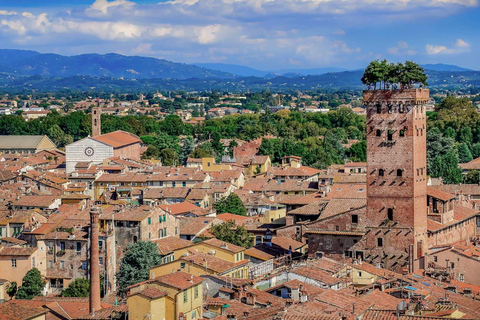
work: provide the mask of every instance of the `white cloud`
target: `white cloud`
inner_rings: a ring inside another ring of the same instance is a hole
[[[14,11],[12,11],[0,10],[0,15],[7,16],[13,15],[17,15],[18,13]]]
[[[346,31],[342,30],[343,29],[339,29],[335,31],[334,34],[335,35],[346,35]]]
[[[135,4],[136,3],[130,1],[124,0],[114,0],[110,1],[106,0],[95,0],[95,1],[86,11],[87,15],[95,16],[102,15],[107,15],[108,11],[109,8],[120,7],[127,9],[131,9]]]
[[[401,40],[397,42],[397,46],[388,48],[387,51],[389,54],[394,55],[414,55],[416,54],[416,50],[409,45],[406,41]]]
[[[445,46],[443,46],[427,44],[426,46],[426,50],[427,54],[432,55],[438,54],[441,53],[448,53],[449,49]]]
[[[456,47],[461,48],[469,48],[470,46],[470,44],[461,39],[457,39],[456,43],[455,44]]]
[[[427,44],[426,47],[426,53],[430,55],[443,54],[456,54],[465,52],[469,51],[470,47],[470,44],[465,41],[461,39],[457,39],[453,47],[449,48],[447,46],[441,45],[435,45]]]

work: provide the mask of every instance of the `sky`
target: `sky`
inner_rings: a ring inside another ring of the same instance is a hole
[[[412,60],[421,63],[445,63],[480,70],[480,15],[479,0],[174,0],[170,1],[162,0],[0,0],[0,48],[33,50],[45,53],[72,55],[88,53],[114,53],[154,57],[182,63],[222,63],[243,65],[262,70],[299,69],[330,67],[353,69],[365,67],[372,59],[385,59],[392,61]]]

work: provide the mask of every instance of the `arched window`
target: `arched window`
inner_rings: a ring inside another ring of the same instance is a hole
[[[388,112],[390,115],[393,111],[393,107],[392,104],[388,104]]]
[[[393,208],[388,208],[387,211],[387,216],[388,220],[393,221],[393,210],[394,212]]]
[[[393,132],[392,130],[388,130],[388,135],[387,139],[388,141],[392,141],[393,139]]]
[[[377,104],[376,107],[377,113],[380,114],[381,112],[381,104]]]
[[[402,169],[397,169],[397,177],[402,177],[403,171]]]
[[[401,104],[399,106],[399,113],[404,113],[404,106],[405,105]]]
[[[384,169],[379,169],[379,176],[384,176]]]
[[[376,131],[376,136],[379,137],[381,136],[381,131],[382,130],[378,129]]]

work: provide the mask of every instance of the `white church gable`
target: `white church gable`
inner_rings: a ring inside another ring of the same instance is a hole
[[[79,162],[92,162],[95,164],[101,164],[104,160],[114,156],[114,150],[112,146],[103,143],[95,140],[90,137],[87,137],[66,146],[66,172],[69,173],[75,170],[75,165]]]

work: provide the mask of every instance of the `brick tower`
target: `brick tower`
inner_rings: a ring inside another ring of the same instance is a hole
[[[99,107],[93,107],[92,110],[92,137],[96,137],[101,135],[101,108]]]
[[[429,100],[429,89],[409,89],[388,91],[384,90],[371,90],[363,92],[363,101],[367,111],[366,127],[367,131],[367,206],[366,217],[367,233],[361,240],[365,255],[364,260],[385,268],[401,272],[410,272],[423,267],[426,244],[427,221],[426,192],[426,114],[425,105]]]
[[[90,210],[90,227],[91,231],[90,242],[90,285],[89,308],[89,312],[93,314],[95,311],[99,311],[101,309],[100,286],[100,279],[99,256],[99,229],[98,231],[99,216],[100,212],[98,208],[95,207]]]

